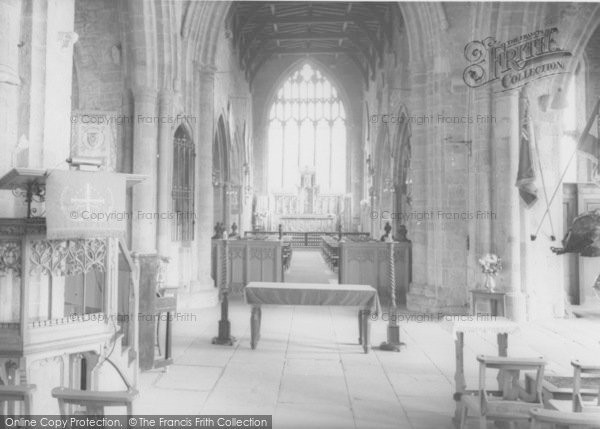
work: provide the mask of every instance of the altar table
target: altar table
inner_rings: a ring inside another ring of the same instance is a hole
[[[368,353],[370,342],[370,313],[380,313],[380,304],[377,292],[374,288],[368,285],[295,283],[271,282],[250,282],[244,290],[245,302],[252,305],[251,318],[251,346],[254,350],[260,337],[261,309],[261,305],[302,305],[325,306],[339,306],[358,307],[359,342],[363,347],[364,352]]]

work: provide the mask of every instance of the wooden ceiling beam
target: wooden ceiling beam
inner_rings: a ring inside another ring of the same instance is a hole
[[[354,16],[350,18],[340,17],[332,21],[332,18],[314,17],[301,17],[302,19],[295,17],[292,19],[275,19],[277,20],[267,19],[263,20],[261,24],[257,26],[245,41],[239,52],[240,66],[244,68],[247,59],[265,45],[264,40],[260,43],[259,48],[255,49],[250,52],[251,45],[258,39],[260,34],[267,25],[276,23],[278,24],[285,23],[302,25],[315,24],[327,22],[332,22],[340,23],[347,22],[352,23],[357,27],[359,31],[365,34],[369,39],[371,43],[375,48],[381,64],[383,57],[383,40],[378,37],[360,18]],[[278,34],[265,36],[265,38],[277,39],[281,41],[283,36]],[[340,39],[339,34],[347,34],[345,33],[336,33],[339,35],[334,39]],[[335,32],[327,34],[335,34]]]
[[[237,24],[235,30],[236,34],[235,41],[235,46],[239,48],[243,34],[243,29],[261,12],[262,7],[259,6],[254,8],[251,12],[246,15],[245,19],[240,18],[237,9],[236,12],[236,18]]]

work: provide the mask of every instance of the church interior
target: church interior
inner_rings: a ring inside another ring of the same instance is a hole
[[[173,0],[0,0],[0,423],[7,416],[224,416],[224,423],[195,420],[196,427],[351,428],[378,429],[600,427],[600,331],[600,3],[536,2],[237,1]]]

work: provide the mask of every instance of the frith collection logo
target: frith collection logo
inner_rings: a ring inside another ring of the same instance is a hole
[[[540,30],[517,37],[506,42],[499,42],[491,37],[481,40],[475,40],[466,45],[464,53],[465,57],[471,64],[465,68],[463,75],[464,82],[470,87],[476,88],[499,80],[501,87],[500,91],[505,91],[520,87],[534,80],[566,72],[566,60],[573,55],[568,51],[561,49],[555,39],[559,29],[555,28]]]

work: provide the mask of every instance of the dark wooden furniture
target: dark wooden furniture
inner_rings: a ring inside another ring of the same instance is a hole
[[[468,417],[478,418],[480,428],[486,428],[488,422],[508,422],[512,424],[519,422],[526,422],[530,419],[529,411],[534,408],[543,406],[541,396],[543,375],[546,363],[542,358],[514,358],[479,355],[477,359],[480,365],[479,376],[479,388],[476,394],[463,394],[461,400],[460,429],[465,428]],[[493,391],[488,389],[486,385],[486,372],[489,368],[498,370],[501,384],[500,389]],[[520,373],[526,371],[535,372],[535,387],[532,394],[519,384]]]
[[[224,260],[225,254],[224,250],[225,240],[215,238],[212,242],[213,250],[213,265],[220,268],[215,270],[214,276],[217,287],[230,287],[230,296],[239,296],[247,283],[254,281],[276,281],[280,282],[284,280],[283,248],[289,243],[276,239],[251,239],[227,240],[227,273],[221,268],[225,266]]]
[[[52,396],[58,400],[61,417],[68,417],[67,409],[67,405],[77,405],[86,407],[86,414],[100,416],[104,415],[104,408],[118,406],[126,407],[127,415],[132,415],[132,406],[133,402],[138,395],[138,390],[131,388],[125,391],[88,391],[73,389],[69,389],[60,387],[52,390]]]
[[[290,269],[293,252],[293,249],[291,243],[291,241],[288,236],[288,238],[282,238],[282,262],[284,271],[286,271]]]
[[[369,233],[353,232],[318,231],[281,231],[284,239],[289,239],[292,244],[292,247],[298,247],[319,248],[321,244],[321,239],[324,235],[332,237],[337,237],[341,235],[343,239],[350,241],[355,241],[359,242],[368,241],[370,236]],[[279,231],[245,231],[244,236],[246,238],[253,238],[265,239],[268,237],[279,237]]]
[[[337,269],[339,261],[339,241],[331,236],[325,235],[321,237],[321,252],[324,259],[331,269],[333,270]]]
[[[176,312],[177,306],[176,288],[166,287],[162,284],[163,273],[168,260],[155,255],[140,255],[140,302],[139,306],[140,316],[139,320],[140,334],[140,367],[143,371],[166,366],[172,364],[172,314]],[[164,323],[164,336],[160,335]]]
[[[389,279],[390,251],[389,243],[377,241],[357,241],[341,240],[339,244],[339,260],[338,275],[340,284],[365,284],[373,286],[378,292],[383,305],[387,306],[391,304],[391,295]],[[406,305],[406,296],[408,292],[411,280],[411,241],[393,243],[397,305]]]
[[[380,312],[379,298],[375,289],[367,285],[323,284],[301,283],[263,282],[250,282],[244,292],[246,303],[252,305],[251,316],[251,346],[254,350],[260,338],[260,331],[263,305],[292,305],[341,306],[358,307],[359,333],[359,342],[363,347],[364,352],[368,353],[370,346],[370,312]]]
[[[472,315],[478,315],[477,309],[480,302],[487,303],[489,304],[490,311],[489,315],[493,317],[505,317],[506,301],[506,296],[505,292],[494,292],[482,289],[471,289],[472,301]]]
[[[36,390],[36,386],[31,384],[26,385],[0,385],[0,415],[9,415],[14,413],[9,410],[9,403],[16,402],[23,402],[23,415],[27,415],[31,414],[31,405],[33,392]],[[6,411],[5,407],[6,404]]]
[[[138,371],[138,267],[122,238],[91,230],[85,235],[82,231],[65,229],[63,233],[48,236],[47,219],[39,216],[45,214],[57,217],[60,213],[56,208],[57,198],[46,199],[46,182],[53,178],[46,170],[14,169],[0,178],[0,189],[13,191],[28,200],[34,198],[35,204],[28,204],[28,218],[0,218],[0,289],[3,295],[0,305],[0,381],[2,395],[0,402],[19,401],[23,403],[16,412],[26,411],[35,415],[52,415],[58,413],[57,403],[49,399],[49,392],[58,385],[67,388],[84,386],[88,389],[110,389],[111,381],[99,376],[96,366],[108,347],[121,371],[134,379]],[[87,211],[91,199],[65,192],[66,203],[75,207],[82,203]],[[125,186],[130,186],[142,180],[142,176],[125,175],[124,187],[111,189],[116,202],[118,191],[125,195]],[[83,172],[77,172],[78,185],[85,184],[81,179]],[[11,402],[9,411],[17,409]],[[49,206],[50,201],[55,204],[53,210]]]

